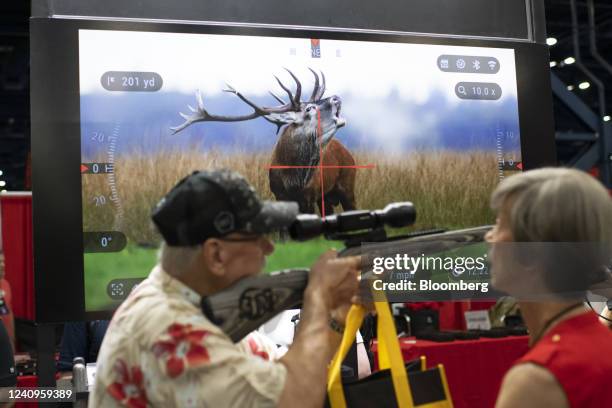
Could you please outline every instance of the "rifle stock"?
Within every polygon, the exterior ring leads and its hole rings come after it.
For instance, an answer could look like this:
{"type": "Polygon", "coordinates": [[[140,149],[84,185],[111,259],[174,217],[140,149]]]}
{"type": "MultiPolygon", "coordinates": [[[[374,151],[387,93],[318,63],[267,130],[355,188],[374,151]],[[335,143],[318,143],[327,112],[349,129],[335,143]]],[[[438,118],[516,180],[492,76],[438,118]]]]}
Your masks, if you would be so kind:
{"type": "MultiPolygon", "coordinates": [[[[238,341],[284,310],[301,307],[303,297],[303,293],[308,283],[308,269],[291,269],[269,274],[245,278],[225,290],[202,299],[202,311],[211,321],[219,326],[234,342],[238,341]]],[[[484,236],[491,226],[473,228],[453,231],[428,233],[418,235],[388,238],[386,242],[378,242],[371,247],[355,246],[347,248],[340,252],[340,256],[366,255],[369,248],[389,253],[401,248],[402,252],[417,255],[425,255],[443,252],[484,241],[484,236]]],[[[368,262],[365,260],[362,280],[372,277],[372,273],[368,268],[368,262]]]]}

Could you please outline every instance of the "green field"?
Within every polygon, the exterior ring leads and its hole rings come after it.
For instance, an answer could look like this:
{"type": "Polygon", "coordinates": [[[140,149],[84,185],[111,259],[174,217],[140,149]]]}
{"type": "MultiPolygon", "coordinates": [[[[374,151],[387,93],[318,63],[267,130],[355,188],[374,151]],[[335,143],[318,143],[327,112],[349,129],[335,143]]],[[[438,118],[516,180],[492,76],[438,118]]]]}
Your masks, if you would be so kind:
{"type": "MultiPolygon", "coordinates": [[[[119,304],[111,300],[107,295],[106,288],[109,282],[114,279],[129,278],[143,278],[147,276],[157,261],[157,249],[151,248],[144,248],[134,245],[128,245],[123,251],[116,253],[93,253],[85,254],[85,269],[86,307],[88,311],[105,310],[111,307],[115,307],[119,304]]],[[[342,249],[342,243],[338,241],[329,241],[321,238],[305,242],[299,242],[289,241],[275,244],[275,251],[267,259],[264,273],[290,268],[310,267],[320,254],[331,248],[342,249]]],[[[434,257],[476,257],[486,255],[486,244],[480,243],[449,251],[427,255],[434,257]]],[[[435,282],[445,282],[452,281],[447,271],[441,270],[431,270],[431,279],[435,282]]]]}
{"type": "MultiPolygon", "coordinates": [[[[129,278],[145,278],[156,263],[157,257],[157,249],[139,247],[135,245],[129,245],[119,253],[89,253],[84,255],[85,277],[86,309],[89,311],[106,309],[110,306],[116,306],[107,295],[106,288],[109,282],[114,279],[129,278]]],[[[309,267],[320,254],[330,248],[342,248],[341,243],[322,239],[305,242],[285,242],[275,244],[275,252],[267,258],[265,272],[277,271],[288,268],[309,267]]]]}

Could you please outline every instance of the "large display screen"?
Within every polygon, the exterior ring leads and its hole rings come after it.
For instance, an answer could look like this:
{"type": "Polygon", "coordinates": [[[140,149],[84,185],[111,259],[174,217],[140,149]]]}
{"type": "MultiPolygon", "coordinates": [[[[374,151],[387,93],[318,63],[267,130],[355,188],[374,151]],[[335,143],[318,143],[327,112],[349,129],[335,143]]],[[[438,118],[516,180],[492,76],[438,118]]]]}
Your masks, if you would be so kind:
{"type": "MultiPolygon", "coordinates": [[[[487,197],[500,178],[521,168],[520,134],[514,49],[297,38],[92,30],[79,30],[79,45],[83,226],[85,237],[85,299],[87,311],[105,309],[126,290],[126,278],[142,278],[155,260],[155,248],[160,241],[149,221],[152,207],[174,183],[195,169],[228,167],[243,173],[265,199],[300,199],[302,212],[381,208],[392,201],[413,201],[418,211],[417,228],[462,227],[492,223],[487,197]],[[323,193],[306,198],[319,161],[323,157],[323,193]],[[255,106],[264,110],[253,114],[255,106]]],[[[278,248],[271,267],[294,266],[295,257],[278,248]]]]}
{"type": "MultiPolygon", "coordinates": [[[[113,310],[155,263],[160,238],[149,219],[152,208],[177,181],[194,170],[227,167],[244,174],[264,199],[299,201],[301,211],[327,214],[354,209],[376,209],[397,201],[412,201],[417,209],[417,222],[410,230],[468,227],[493,223],[488,197],[501,178],[537,163],[525,164],[525,133],[533,132],[522,118],[519,70],[516,53],[525,53],[526,44],[460,40],[264,30],[227,31],[168,25],[163,29],[149,25],[123,27],[72,23],[78,68],[78,112],[81,212],[78,216],[83,237],[82,300],[86,313],[113,310]]],[[[279,242],[265,269],[270,270],[308,265],[330,242],[318,240],[303,243],[279,242]]]]}

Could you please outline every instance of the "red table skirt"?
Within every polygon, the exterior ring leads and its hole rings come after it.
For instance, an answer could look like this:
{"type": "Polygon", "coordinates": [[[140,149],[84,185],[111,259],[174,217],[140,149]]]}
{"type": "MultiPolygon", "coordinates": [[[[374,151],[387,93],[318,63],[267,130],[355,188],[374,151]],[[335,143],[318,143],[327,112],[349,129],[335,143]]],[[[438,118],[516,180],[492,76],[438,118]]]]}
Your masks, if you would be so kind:
{"type": "MultiPolygon", "coordinates": [[[[410,338],[400,339],[401,350],[405,361],[416,359],[422,355],[426,355],[428,368],[440,364],[444,365],[451,394],[455,408],[488,408],[493,407],[504,375],[516,360],[522,356],[528,349],[528,335],[495,339],[482,338],[477,340],[469,340],[440,343],[410,338]]],[[[376,355],[377,346],[375,341],[373,348],[376,355]]]]}

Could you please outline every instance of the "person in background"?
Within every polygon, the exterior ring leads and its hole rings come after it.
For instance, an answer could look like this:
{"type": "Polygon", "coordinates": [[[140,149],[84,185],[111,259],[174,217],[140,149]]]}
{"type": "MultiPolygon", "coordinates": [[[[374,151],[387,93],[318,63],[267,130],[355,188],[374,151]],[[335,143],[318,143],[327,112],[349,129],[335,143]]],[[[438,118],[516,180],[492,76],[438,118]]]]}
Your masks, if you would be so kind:
{"type": "Polygon", "coordinates": [[[109,324],[109,320],[97,320],[86,322],[68,322],[64,324],[64,329],[60,349],[60,355],[57,364],[57,371],[62,372],[72,372],[73,360],[76,357],[83,357],[86,363],[95,363],[97,359],[98,353],[109,324]]]}
{"type": "MultiPolygon", "coordinates": [[[[287,352],[293,341],[297,327],[299,323],[300,309],[290,309],[282,312],[261,326],[256,332],[262,334],[270,341],[277,345],[278,349],[276,354],[279,358],[287,352]]],[[[365,342],[363,337],[359,330],[356,331],[356,350],[357,358],[355,362],[357,367],[350,367],[353,374],[350,378],[360,379],[371,375],[371,364],[365,342]]]]}
{"type": "Polygon", "coordinates": [[[0,387],[14,387],[17,383],[17,376],[13,351],[8,334],[4,326],[0,324],[0,387]]]}
{"type": "Polygon", "coordinates": [[[5,259],[3,250],[0,247],[0,319],[4,325],[13,351],[15,351],[14,319],[12,308],[12,291],[9,283],[5,278],[5,259]]]}
{"type": "Polygon", "coordinates": [[[359,281],[360,257],[337,258],[336,252],[327,251],[312,266],[304,295],[300,327],[288,352],[278,361],[245,352],[203,314],[201,308],[202,297],[221,292],[242,278],[259,274],[275,247],[265,234],[288,228],[299,211],[295,203],[261,201],[254,190],[240,174],[227,170],[195,172],[182,180],[160,201],[151,217],[163,238],[159,261],[150,274],[128,297],[115,313],[99,352],[94,390],[89,399],[89,407],[149,406],[170,407],[320,407],[324,403],[328,365],[342,338],[343,325],[350,307],[356,299],[359,281]]]}
{"type": "Polygon", "coordinates": [[[593,284],[606,278],[604,264],[609,260],[612,240],[612,202],[606,190],[597,180],[578,170],[555,168],[544,168],[515,175],[502,181],[491,196],[492,208],[497,211],[496,225],[485,237],[491,245],[492,285],[517,299],[530,335],[530,349],[505,375],[496,404],[496,408],[575,407],[612,407],[612,395],[608,388],[612,372],[612,353],[608,352],[612,343],[612,333],[598,321],[598,315],[583,305],[583,295],[593,284]]]}
{"type": "Polygon", "coordinates": [[[506,327],[506,317],[515,316],[520,318],[520,309],[515,299],[508,297],[502,297],[496,301],[495,305],[489,309],[489,318],[491,322],[491,327],[506,327]]]}
{"type": "MultiPolygon", "coordinates": [[[[3,322],[0,325],[0,387],[15,387],[17,384],[17,374],[14,353],[15,348],[14,331],[14,324],[12,311],[10,286],[4,278],[5,272],[4,254],[0,245],[0,320],[3,322]]],[[[0,403],[0,408],[8,408],[14,405],[11,403],[0,403]]]]}

